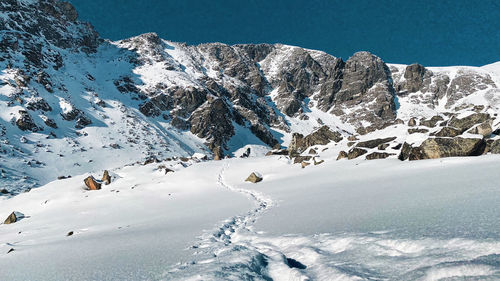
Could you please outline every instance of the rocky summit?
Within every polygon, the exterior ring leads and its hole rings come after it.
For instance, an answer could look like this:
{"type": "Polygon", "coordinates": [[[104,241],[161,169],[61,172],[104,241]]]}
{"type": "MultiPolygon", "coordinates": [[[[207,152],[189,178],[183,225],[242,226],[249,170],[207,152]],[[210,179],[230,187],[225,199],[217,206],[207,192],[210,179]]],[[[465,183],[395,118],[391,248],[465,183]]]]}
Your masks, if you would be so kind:
{"type": "Polygon", "coordinates": [[[0,3],[0,157],[2,183],[10,196],[32,187],[54,180],[60,173],[79,174],[116,167],[154,157],[190,156],[196,153],[206,153],[217,159],[234,156],[247,145],[257,145],[269,149],[286,147],[297,156],[312,147],[319,148],[333,142],[340,158],[353,159],[366,154],[366,159],[398,158],[405,160],[498,153],[498,142],[500,102],[500,67],[498,63],[481,67],[426,67],[419,64],[405,65],[385,63],[382,58],[368,52],[359,52],[344,60],[324,52],[280,44],[244,44],[230,45],[215,43],[194,45],[172,42],[151,33],[114,42],[100,37],[91,24],[79,21],[77,12],[71,4],[55,0],[5,0],[0,3]]]}

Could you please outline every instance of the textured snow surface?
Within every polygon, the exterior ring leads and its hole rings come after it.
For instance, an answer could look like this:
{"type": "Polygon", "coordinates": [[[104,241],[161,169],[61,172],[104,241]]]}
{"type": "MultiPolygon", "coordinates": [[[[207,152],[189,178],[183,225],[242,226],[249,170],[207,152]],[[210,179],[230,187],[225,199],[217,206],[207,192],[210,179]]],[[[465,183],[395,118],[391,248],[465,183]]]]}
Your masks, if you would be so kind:
{"type": "Polygon", "coordinates": [[[54,182],[33,191],[2,201],[0,211],[2,219],[15,209],[27,217],[12,225],[0,225],[0,262],[3,266],[2,275],[7,280],[498,280],[500,276],[500,196],[499,181],[500,157],[496,155],[467,158],[454,158],[405,162],[390,159],[370,161],[363,160],[335,161],[325,153],[320,155],[327,162],[302,169],[280,156],[233,159],[196,163],[186,168],[177,161],[125,167],[111,172],[118,179],[99,191],[84,191],[82,182],[84,175],[54,182]],[[254,185],[243,180],[252,172],[260,172],[264,180],[254,185]],[[165,174],[156,168],[162,163],[177,172],[165,174]],[[16,251],[6,254],[11,247],[16,251]]]}

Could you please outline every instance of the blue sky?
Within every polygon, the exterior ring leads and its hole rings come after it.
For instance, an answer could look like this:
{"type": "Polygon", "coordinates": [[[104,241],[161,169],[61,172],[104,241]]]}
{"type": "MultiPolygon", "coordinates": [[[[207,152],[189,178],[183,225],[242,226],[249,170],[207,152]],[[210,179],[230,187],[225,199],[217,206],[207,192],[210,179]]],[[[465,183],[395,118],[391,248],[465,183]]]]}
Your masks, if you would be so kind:
{"type": "Polygon", "coordinates": [[[155,32],[165,39],[193,44],[208,42],[221,42],[229,44],[244,43],[281,43],[322,50],[333,55],[346,59],[357,51],[369,51],[379,56],[386,62],[407,64],[417,62],[427,66],[452,65],[481,65],[500,61],[500,1],[492,0],[460,1],[438,0],[403,1],[369,0],[336,1],[266,0],[229,1],[181,0],[175,1],[163,0],[70,0],[78,10],[80,19],[91,22],[103,37],[115,40],[129,37],[148,32],[155,32]]]}

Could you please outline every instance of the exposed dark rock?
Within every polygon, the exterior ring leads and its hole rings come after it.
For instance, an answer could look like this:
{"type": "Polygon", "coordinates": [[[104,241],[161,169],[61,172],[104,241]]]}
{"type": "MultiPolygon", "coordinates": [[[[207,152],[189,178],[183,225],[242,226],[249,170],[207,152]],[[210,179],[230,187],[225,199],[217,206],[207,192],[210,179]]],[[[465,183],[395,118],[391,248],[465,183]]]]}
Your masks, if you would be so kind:
{"type": "Polygon", "coordinates": [[[426,68],[419,64],[411,64],[406,67],[404,74],[404,78],[406,79],[406,83],[404,87],[409,93],[418,92],[416,91],[422,90],[421,89],[423,85],[424,76],[426,72],[426,68]]]}
{"type": "Polygon", "coordinates": [[[417,122],[415,117],[411,117],[413,118],[410,118],[408,122],[408,126],[413,127],[417,125],[417,122]]]}
{"type": "Polygon", "coordinates": [[[46,117],[44,120],[45,125],[46,125],[52,128],[57,129],[58,127],[55,121],[52,119],[46,117]]]}
{"type": "Polygon", "coordinates": [[[484,140],[479,138],[466,138],[456,137],[454,138],[430,138],[426,140],[418,147],[411,148],[408,156],[409,160],[431,159],[447,157],[466,156],[476,156],[481,155],[484,151],[486,144],[484,140]]]}
{"type": "Polygon", "coordinates": [[[473,134],[478,134],[486,137],[492,134],[492,130],[493,132],[491,125],[489,121],[486,121],[474,127],[468,131],[466,132],[473,134]]]}
{"type": "Polygon", "coordinates": [[[300,163],[304,161],[308,161],[312,159],[312,156],[297,156],[293,158],[295,159],[294,160],[293,163],[295,164],[300,163]]]}
{"type": "Polygon", "coordinates": [[[377,147],[377,149],[381,150],[385,150],[388,146],[389,148],[389,144],[387,143],[382,143],[384,144],[379,144],[377,147]]]}
{"type": "Polygon", "coordinates": [[[461,130],[453,127],[443,127],[441,130],[431,135],[438,137],[455,137],[461,134],[461,130]]]}
{"type": "Polygon", "coordinates": [[[500,139],[496,139],[498,140],[493,141],[490,147],[489,151],[494,154],[500,154],[500,139]]]}
{"type": "Polygon", "coordinates": [[[42,98],[40,97],[36,97],[38,98],[33,98],[27,101],[26,104],[26,108],[33,111],[40,110],[48,112],[48,111],[52,111],[52,109],[48,103],[42,98]]]}
{"type": "Polygon", "coordinates": [[[383,152],[372,152],[366,156],[366,160],[383,159],[384,159],[392,155],[396,155],[395,154],[383,152]]]}
{"type": "Polygon", "coordinates": [[[355,135],[351,135],[346,138],[350,141],[354,141],[359,140],[355,135]]]}
{"type": "Polygon", "coordinates": [[[420,123],[421,126],[431,127],[431,128],[436,126],[436,125],[439,121],[443,121],[444,119],[443,117],[439,116],[434,116],[430,119],[426,120],[421,120],[420,123]]]}
{"type": "Polygon", "coordinates": [[[420,133],[425,133],[429,132],[429,130],[424,128],[410,128],[409,130],[408,128],[408,132],[409,134],[420,133]]]}
{"type": "Polygon", "coordinates": [[[176,116],[174,117],[173,117],[171,121],[171,125],[178,129],[183,130],[189,130],[190,126],[190,123],[186,120],[183,119],[176,116]]]}
{"type": "Polygon", "coordinates": [[[405,142],[404,142],[401,149],[399,156],[398,154],[398,159],[402,161],[407,160],[409,157],[412,147],[411,145],[405,142]]]}
{"type": "Polygon", "coordinates": [[[489,120],[490,119],[490,115],[486,113],[474,113],[466,117],[460,119],[455,117],[452,117],[448,123],[448,126],[458,128],[462,133],[476,124],[483,123],[489,120]]]}
{"type": "MultiPolygon", "coordinates": [[[[221,99],[216,99],[213,101],[207,103],[194,111],[190,118],[191,128],[190,127],[191,132],[201,138],[206,138],[209,143],[209,147],[215,153],[214,149],[222,145],[234,135],[234,129],[231,120],[231,114],[229,109],[225,102],[221,99]]],[[[222,151],[220,151],[219,156],[223,156],[222,151]]]]}
{"type": "Polygon", "coordinates": [[[348,157],[346,157],[350,160],[358,157],[362,155],[367,153],[367,150],[355,147],[348,151],[348,157]]]}
{"type": "Polygon", "coordinates": [[[336,160],[345,159],[343,158],[348,158],[348,156],[347,152],[343,151],[340,151],[336,160]]]}
{"type": "Polygon", "coordinates": [[[381,144],[385,143],[390,142],[396,139],[396,137],[390,137],[381,139],[376,139],[360,142],[356,144],[356,147],[370,148],[374,148],[381,144]]]}
{"type": "Polygon", "coordinates": [[[275,150],[268,151],[266,154],[266,156],[275,155],[289,155],[289,151],[286,149],[273,149],[275,150]]]}
{"type": "Polygon", "coordinates": [[[342,135],[338,132],[331,131],[329,127],[325,125],[320,128],[314,132],[310,134],[305,137],[302,134],[296,133],[293,134],[291,144],[290,142],[289,149],[290,151],[299,154],[303,152],[309,147],[315,145],[325,145],[332,141],[337,142],[341,141],[343,139],[342,135]]]}
{"type": "Polygon", "coordinates": [[[16,120],[16,124],[18,128],[24,131],[29,131],[36,132],[40,130],[40,128],[36,125],[34,121],[28,112],[24,110],[19,110],[20,117],[16,120]]]}

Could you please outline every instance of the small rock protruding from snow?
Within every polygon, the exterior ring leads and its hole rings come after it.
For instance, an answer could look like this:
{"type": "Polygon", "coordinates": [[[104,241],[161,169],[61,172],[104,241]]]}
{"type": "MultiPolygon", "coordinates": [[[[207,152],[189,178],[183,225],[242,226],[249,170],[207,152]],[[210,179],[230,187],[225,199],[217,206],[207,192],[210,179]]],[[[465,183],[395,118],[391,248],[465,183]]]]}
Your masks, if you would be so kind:
{"type": "Polygon", "coordinates": [[[105,185],[109,185],[111,182],[111,176],[110,176],[108,171],[106,169],[103,174],[102,181],[102,183],[103,181],[105,185]]]}
{"type": "Polygon", "coordinates": [[[14,211],[5,219],[4,224],[11,224],[16,222],[23,217],[23,214],[15,211],[14,211]]]}
{"type": "Polygon", "coordinates": [[[84,181],[89,190],[100,190],[102,185],[101,182],[97,181],[93,176],[88,176],[84,181]]]}
{"type": "Polygon", "coordinates": [[[263,180],[263,178],[261,174],[257,172],[252,172],[247,178],[245,181],[248,181],[253,183],[257,183],[263,180]]]}

